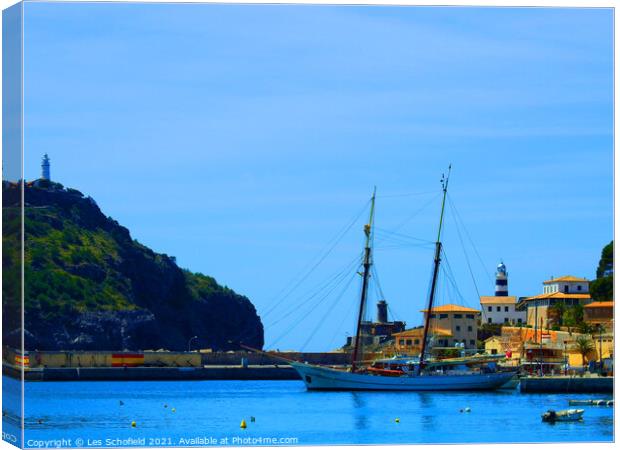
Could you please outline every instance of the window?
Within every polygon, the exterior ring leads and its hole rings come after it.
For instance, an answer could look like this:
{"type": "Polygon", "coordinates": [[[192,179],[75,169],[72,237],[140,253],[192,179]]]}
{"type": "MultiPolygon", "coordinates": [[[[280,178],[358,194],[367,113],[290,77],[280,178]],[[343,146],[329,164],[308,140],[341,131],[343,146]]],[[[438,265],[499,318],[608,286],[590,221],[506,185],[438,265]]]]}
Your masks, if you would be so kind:
{"type": "Polygon", "coordinates": [[[444,319],[448,318],[448,314],[440,314],[439,319],[444,319]]]}
{"type": "Polygon", "coordinates": [[[474,331],[473,330],[472,326],[468,326],[468,331],[470,332],[474,331]]]}
{"type": "Polygon", "coordinates": [[[517,321],[517,323],[521,324],[522,323],[522,319],[520,318],[518,318],[517,321]]]}
{"type": "Polygon", "coordinates": [[[488,311],[491,312],[492,312],[492,306],[488,306],[488,311]]]}
{"type": "Polygon", "coordinates": [[[459,318],[459,319],[463,317],[462,314],[454,314],[454,318],[459,318]]]}
{"type": "Polygon", "coordinates": [[[488,318],[488,323],[491,324],[492,323],[492,319],[490,318],[488,318]]]}
{"type": "Polygon", "coordinates": [[[472,339],[470,341],[470,345],[476,345],[476,341],[472,339]]]}
{"type": "Polygon", "coordinates": [[[504,319],[504,323],[506,324],[509,323],[509,318],[505,317],[504,319]]]}
{"type": "Polygon", "coordinates": [[[501,311],[501,307],[499,306],[498,305],[496,309],[498,313],[499,312],[501,311]]]}
{"type": "Polygon", "coordinates": [[[468,319],[474,319],[474,315],[472,314],[467,314],[466,317],[468,319]]]}
{"type": "Polygon", "coordinates": [[[564,293],[568,293],[569,289],[569,286],[568,285],[564,285],[564,293]]]}
{"type": "Polygon", "coordinates": [[[414,342],[415,345],[419,345],[420,341],[419,339],[415,339],[414,342]]]}
{"type": "Polygon", "coordinates": [[[400,339],[399,341],[399,345],[405,345],[405,341],[404,339],[400,339]]]}
{"type": "Polygon", "coordinates": [[[507,306],[505,306],[504,310],[505,312],[509,312],[509,307],[507,306]]]}
{"type": "Polygon", "coordinates": [[[495,355],[496,353],[497,355],[497,349],[491,349],[491,354],[495,355]]]}
{"type": "Polygon", "coordinates": [[[412,340],[411,339],[407,339],[406,341],[406,345],[409,346],[413,345],[412,344],[412,340]]]}
{"type": "Polygon", "coordinates": [[[436,317],[436,315],[435,314],[431,314],[430,317],[431,319],[435,319],[436,317]]]}
{"type": "Polygon", "coordinates": [[[578,291],[581,291],[582,290],[582,286],[580,285],[578,285],[577,288],[578,291]]]}
{"type": "Polygon", "coordinates": [[[456,331],[460,331],[461,327],[460,329],[460,326],[456,325],[458,326],[455,327],[456,331]]]}

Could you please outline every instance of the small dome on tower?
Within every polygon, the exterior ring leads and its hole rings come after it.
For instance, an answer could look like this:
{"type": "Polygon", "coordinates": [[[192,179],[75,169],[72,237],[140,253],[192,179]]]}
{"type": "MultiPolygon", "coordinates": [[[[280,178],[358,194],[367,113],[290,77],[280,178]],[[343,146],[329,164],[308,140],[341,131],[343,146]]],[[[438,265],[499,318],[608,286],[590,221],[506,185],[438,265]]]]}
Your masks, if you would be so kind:
{"type": "Polygon", "coordinates": [[[506,267],[502,260],[498,266],[497,267],[497,271],[501,273],[506,273],[506,267]]]}

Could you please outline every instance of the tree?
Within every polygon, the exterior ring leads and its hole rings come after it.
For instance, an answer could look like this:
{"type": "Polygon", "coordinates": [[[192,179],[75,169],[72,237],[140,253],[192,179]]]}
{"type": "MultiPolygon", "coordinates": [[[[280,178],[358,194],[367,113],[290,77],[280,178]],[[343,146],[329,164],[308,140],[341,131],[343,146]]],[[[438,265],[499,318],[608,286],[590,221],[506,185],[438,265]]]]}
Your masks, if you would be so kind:
{"type": "Polygon", "coordinates": [[[565,302],[559,301],[549,307],[549,311],[551,312],[551,317],[553,324],[556,324],[562,327],[563,323],[563,318],[567,308],[565,302]]]}
{"type": "Polygon", "coordinates": [[[593,326],[586,322],[583,322],[579,324],[579,329],[580,333],[585,334],[594,334],[592,333],[596,330],[595,329],[593,326]]]}
{"type": "Polygon", "coordinates": [[[564,325],[568,327],[571,333],[571,328],[578,327],[582,326],[583,322],[583,306],[578,304],[565,308],[563,315],[563,321],[564,325]]]}
{"type": "Polygon", "coordinates": [[[601,258],[598,265],[596,273],[597,278],[604,278],[604,272],[609,268],[613,268],[613,240],[609,244],[604,247],[601,254],[601,258]]]}
{"type": "Polygon", "coordinates": [[[591,281],[589,290],[592,298],[596,301],[608,301],[613,299],[613,275],[604,277],[591,281]]]}
{"type": "Polygon", "coordinates": [[[590,293],[593,299],[597,301],[607,301],[613,299],[613,241],[603,248],[598,266],[596,272],[597,279],[590,281],[590,293]]]}
{"type": "Polygon", "coordinates": [[[590,354],[595,350],[594,344],[590,338],[586,336],[579,336],[575,342],[575,349],[581,354],[582,358],[582,366],[586,366],[586,357],[590,354]]]}

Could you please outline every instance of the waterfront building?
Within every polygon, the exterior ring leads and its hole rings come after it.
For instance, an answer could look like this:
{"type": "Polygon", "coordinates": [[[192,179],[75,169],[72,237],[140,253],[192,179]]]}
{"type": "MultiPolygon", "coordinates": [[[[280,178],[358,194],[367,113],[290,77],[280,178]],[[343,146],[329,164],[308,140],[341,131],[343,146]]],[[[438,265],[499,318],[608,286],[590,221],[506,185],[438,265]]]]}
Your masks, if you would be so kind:
{"type": "MultiPolygon", "coordinates": [[[[394,339],[394,347],[397,353],[402,354],[415,355],[419,355],[421,351],[421,343],[423,338],[424,326],[420,326],[393,335],[394,339]]],[[[433,345],[440,347],[448,347],[453,337],[451,332],[448,330],[435,328],[429,331],[433,345]]]]}
{"type": "MultiPolygon", "coordinates": [[[[575,352],[569,353],[569,349],[565,349],[564,344],[553,342],[543,342],[543,345],[532,342],[528,342],[524,344],[524,352],[521,359],[521,369],[530,374],[560,374],[564,372],[570,364],[569,355],[577,356],[575,352]]],[[[581,366],[581,358],[579,355],[578,362],[577,367],[581,366]]]]}
{"type": "Polygon", "coordinates": [[[481,319],[482,323],[491,324],[520,324],[525,322],[526,318],[526,313],[516,309],[517,301],[516,296],[508,296],[508,274],[503,260],[497,267],[495,285],[495,296],[480,296],[481,314],[481,319]]]}
{"type": "MultiPolygon", "coordinates": [[[[453,304],[448,304],[435,307],[430,311],[430,316],[431,330],[437,329],[450,331],[451,336],[444,339],[445,346],[453,346],[456,344],[464,344],[464,348],[473,349],[477,348],[477,340],[478,322],[480,315],[480,310],[475,309],[453,304]]],[[[421,310],[424,314],[424,321],[429,313],[429,310],[421,310]]]]}
{"type": "Polygon", "coordinates": [[[548,328],[559,324],[560,320],[556,313],[555,305],[561,303],[564,308],[580,305],[586,305],[592,301],[589,291],[589,281],[584,278],[580,278],[572,276],[565,276],[558,278],[552,278],[543,282],[543,294],[530,297],[525,297],[517,306],[518,309],[526,310],[527,324],[535,328],[540,327],[548,328]]]}
{"type": "Polygon", "coordinates": [[[515,296],[506,296],[502,297],[490,296],[480,296],[480,302],[482,314],[482,323],[512,325],[525,323],[526,315],[525,311],[516,310],[517,300],[515,296]]]}
{"type": "Polygon", "coordinates": [[[569,275],[557,278],[552,278],[549,280],[543,282],[544,286],[544,293],[551,293],[562,292],[566,294],[576,294],[589,292],[589,281],[584,278],[580,278],[569,275]]]}
{"type": "Polygon", "coordinates": [[[613,308],[614,304],[613,301],[594,301],[584,306],[584,321],[589,324],[594,326],[601,325],[606,329],[613,331],[613,308]]]}
{"type": "Polygon", "coordinates": [[[602,359],[613,359],[614,355],[614,336],[613,329],[600,333],[594,332],[592,336],[595,348],[596,358],[597,360],[602,359]]]}
{"type": "Polygon", "coordinates": [[[608,360],[613,358],[614,350],[613,330],[603,330],[599,334],[596,330],[592,335],[564,330],[538,329],[523,327],[513,327],[503,326],[501,336],[492,336],[485,340],[485,352],[489,354],[509,354],[508,360],[520,365],[527,371],[535,372],[540,369],[541,359],[545,373],[553,372],[558,373],[562,370],[568,369],[573,370],[583,368],[583,359],[577,344],[578,339],[585,337],[591,340],[594,350],[586,356],[586,362],[595,362],[601,359],[608,360]]]}

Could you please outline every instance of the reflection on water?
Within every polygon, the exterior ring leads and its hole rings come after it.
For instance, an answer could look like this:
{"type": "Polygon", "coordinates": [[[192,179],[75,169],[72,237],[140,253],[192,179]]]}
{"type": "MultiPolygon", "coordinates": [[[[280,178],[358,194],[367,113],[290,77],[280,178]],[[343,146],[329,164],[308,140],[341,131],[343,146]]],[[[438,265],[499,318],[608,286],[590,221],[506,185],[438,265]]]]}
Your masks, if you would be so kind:
{"type": "Polygon", "coordinates": [[[358,392],[350,392],[353,402],[355,422],[354,422],[356,430],[366,430],[368,427],[368,422],[365,410],[366,404],[364,401],[363,395],[358,392]]]}
{"type": "Polygon", "coordinates": [[[552,427],[541,421],[540,414],[548,409],[567,409],[569,398],[590,398],[579,394],[561,395],[521,394],[517,391],[501,392],[453,392],[307,392],[300,381],[188,381],[184,382],[51,382],[26,384],[26,419],[27,439],[55,439],[60,436],[74,438],[87,436],[94,440],[111,437],[165,437],[175,440],[191,437],[211,437],[219,439],[241,434],[246,437],[277,436],[298,438],[298,445],[362,443],[366,444],[514,442],[609,441],[613,438],[613,407],[587,407],[583,424],[559,424],[552,427]],[[248,428],[242,431],[238,425],[243,418],[248,422],[248,428]],[[460,412],[468,406],[471,412],[460,412]],[[488,426],[491,422],[502,426],[488,426]]]}

